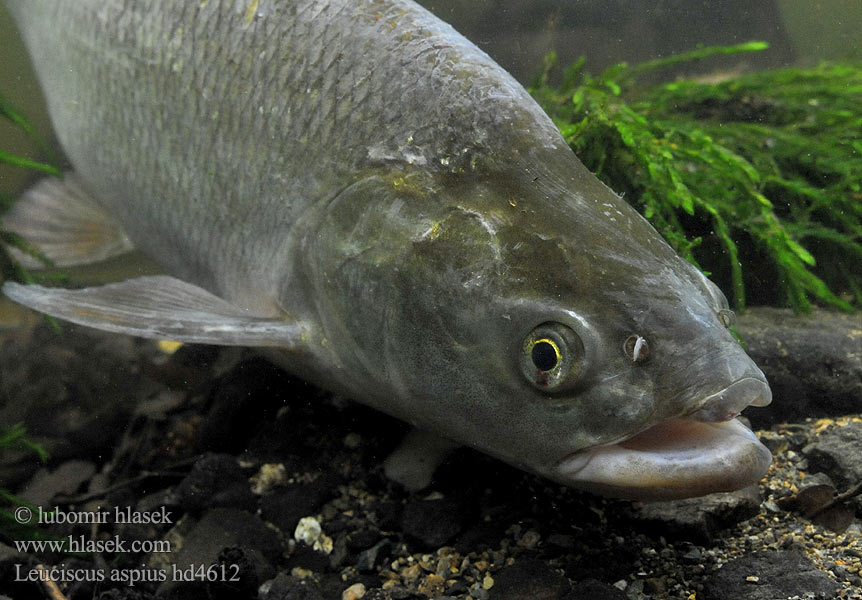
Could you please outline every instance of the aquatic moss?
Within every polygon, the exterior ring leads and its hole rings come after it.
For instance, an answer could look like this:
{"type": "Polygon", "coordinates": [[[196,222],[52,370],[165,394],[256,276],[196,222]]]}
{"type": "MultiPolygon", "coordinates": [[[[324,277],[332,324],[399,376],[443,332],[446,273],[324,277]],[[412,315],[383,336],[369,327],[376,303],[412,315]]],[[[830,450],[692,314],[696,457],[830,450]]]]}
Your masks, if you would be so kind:
{"type": "MultiPolygon", "coordinates": [[[[5,489],[0,488],[0,541],[10,544],[17,540],[34,539],[40,539],[44,537],[41,531],[28,523],[22,523],[17,509],[26,508],[35,513],[36,507],[22,499],[15,496],[5,489]]],[[[8,428],[0,427],[0,452],[12,450],[25,450],[33,452],[43,464],[47,462],[48,454],[42,446],[33,442],[26,437],[26,429],[21,425],[16,425],[8,428]]]]}
{"type": "Polygon", "coordinates": [[[595,77],[585,72],[583,58],[567,69],[561,86],[547,84],[556,59],[549,55],[544,71],[530,90],[559,125],[566,140],[584,163],[612,188],[626,196],[682,255],[712,275],[730,294],[735,309],[745,309],[747,291],[761,302],[788,304],[800,313],[809,310],[812,301],[850,311],[862,305],[862,182],[862,70],[858,65],[826,64],[811,68],[788,68],[742,75],[714,83],[680,81],[643,87],[636,84],[638,75],[671,64],[725,54],[766,49],[766,44],[754,42],[737,46],[699,49],[690,53],[634,66],[617,64],[595,77]]]}

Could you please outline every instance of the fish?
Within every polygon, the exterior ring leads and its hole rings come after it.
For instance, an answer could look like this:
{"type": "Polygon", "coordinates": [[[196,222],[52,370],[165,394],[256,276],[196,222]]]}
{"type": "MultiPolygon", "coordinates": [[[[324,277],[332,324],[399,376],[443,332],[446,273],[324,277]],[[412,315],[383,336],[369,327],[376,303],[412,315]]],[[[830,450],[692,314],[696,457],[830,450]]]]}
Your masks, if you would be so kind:
{"type": "Polygon", "coordinates": [[[165,273],[80,289],[4,283],[5,296],[27,307],[85,326],[154,339],[259,347],[295,375],[405,421],[416,429],[385,462],[386,474],[416,490],[429,484],[434,468],[454,445],[464,445],[556,482],[598,494],[635,499],[675,499],[756,485],[771,464],[771,453],[737,417],[748,405],[764,406],[772,400],[768,381],[730,332],[733,314],[721,290],[676,253],[641,215],[582,165],[550,119],[521,84],[453,28],[410,0],[205,0],[193,3],[146,0],[6,0],[34,63],[58,137],[73,169],[67,176],[37,182],[3,219],[5,227],[27,238],[57,265],[86,264],[136,248],[157,262],[165,273]]]}

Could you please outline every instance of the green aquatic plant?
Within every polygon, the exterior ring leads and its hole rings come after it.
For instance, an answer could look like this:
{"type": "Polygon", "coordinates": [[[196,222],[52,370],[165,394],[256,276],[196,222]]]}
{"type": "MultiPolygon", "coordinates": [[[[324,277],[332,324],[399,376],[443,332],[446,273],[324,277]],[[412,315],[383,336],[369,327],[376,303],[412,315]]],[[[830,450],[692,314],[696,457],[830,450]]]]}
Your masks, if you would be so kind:
{"type": "Polygon", "coordinates": [[[846,310],[862,307],[862,270],[855,268],[862,256],[862,71],[859,66],[825,64],[811,68],[790,68],[740,75],[714,83],[683,81],[646,86],[638,85],[638,76],[659,68],[720,54],[766,50],[765,43],[753,42],[736,46],[707,48],[638,65],[617,64],[595,77],[584,71],[584,58],[567,68],[561,85],[549,85],[549,75],[556,62],[552,54],[531,91],[553,118],[580,159],[612,188],[625,195],[682,255],[709,273],[729,291],[735,309],[745,308],[747,290],[757,289],[761,301],[790,304],[798,313],[809,310],[812,301],[846,310]],[[784,298],[772,294],[781,289],[784,298]]]}
{"type": "MultiPolygon", "coordinates": [[[[24,520],[22,515],[29,511],[31,515],[36,512],[37,508],[24,500],[14,495],[4,488],[0,488],[0,540],[10,544],[16,540],[35,539],[42,539],[42,532],[24,520]],[[22,514],[21,509],[25,509],[22,514]]],[[[46,463],[48,456],[46,450],[40,445],[29,440],[26,436],[26,429],[20,424],[8,428],[0,427],[0,453],[12,450],[23,450],[33,452],[42,463],[46,463]]]]}

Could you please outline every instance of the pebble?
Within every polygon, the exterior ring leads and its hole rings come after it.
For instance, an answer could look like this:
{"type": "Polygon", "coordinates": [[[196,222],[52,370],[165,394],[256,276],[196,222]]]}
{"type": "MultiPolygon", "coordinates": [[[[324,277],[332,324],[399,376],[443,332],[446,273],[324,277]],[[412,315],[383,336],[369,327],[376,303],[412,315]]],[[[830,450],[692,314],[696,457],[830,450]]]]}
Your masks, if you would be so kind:
{"type": "Polygon", "coordinates": [[[341,596],[342,600],[360,600],[365,596],[366,592],[366,588],[364,584],[360,583],[356,583],[344,590],[341,596]]]}
{"type": "Polygon", "coordinates": [[[257,473],[251,477],[252,492],[258,495],[262,495],[270,491],[277,486],[284,485],[287,479],[286,467],[281,463],[266,463],[261,465],[257,473]]]}

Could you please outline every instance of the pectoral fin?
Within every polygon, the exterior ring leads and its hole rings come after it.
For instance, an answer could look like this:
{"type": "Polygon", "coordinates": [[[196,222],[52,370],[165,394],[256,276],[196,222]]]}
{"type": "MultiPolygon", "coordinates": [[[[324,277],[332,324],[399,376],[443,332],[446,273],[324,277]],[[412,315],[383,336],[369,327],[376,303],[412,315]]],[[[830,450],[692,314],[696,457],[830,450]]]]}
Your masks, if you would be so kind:
{"type": "Polygon", "coordinates": [[[200,288],[169,276],[147,276],[107,285],[77,290],[18,284],[13,282],[4,283],[2,290],[9,298],[32,309],[75,323],[108,331],[158,339],[169,339],[184,342],[229,345],[299,347],[302,329],[295,321],[251,314],[200,288]]]}
{"type": "MultiPolygon", "coordinates": [[[[133,250],[132,243],[115,219],[95,201],[74,173],[69,173],[62,179],[46,178],[27,190],[2,218],[4,229],[20,236],[58,266],[65,267],[93,263],[133,250]]],[[[44,263],[29,255],[10,246],[10,251],[21,264],[30,269],[44,268],[44,263]]]]}

